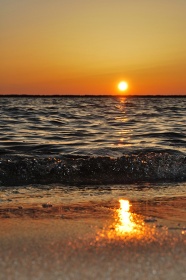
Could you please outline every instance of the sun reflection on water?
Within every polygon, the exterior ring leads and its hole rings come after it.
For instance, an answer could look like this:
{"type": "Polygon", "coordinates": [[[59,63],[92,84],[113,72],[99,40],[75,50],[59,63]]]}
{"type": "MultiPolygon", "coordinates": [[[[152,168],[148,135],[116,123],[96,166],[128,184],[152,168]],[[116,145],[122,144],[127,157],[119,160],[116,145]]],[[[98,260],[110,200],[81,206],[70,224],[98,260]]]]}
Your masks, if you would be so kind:
{"type": "Polygon", "coordinates": [[[129,212],[130,208],[130,204],[128,200],[119,199],[120,207],[118,210],[115,211],[118,213],[118,220],[115,225],[115,229],[116,233],[123,234],[128,232],[132,232],[134,230],[135,224],[133,221],[131,213],[129,212]]]}
{"type": "Polygon", "coordinates": [[[130,209],[132,205],[130,204],[129,200],[121,199],[119,201],[120,208],[114,210],[114,223],[108,225],[104,227],[104,229],[98,233],[98,238],[96,239],[105,238],[111,239],[124,238],[128,238],[143,239],[141,238],[148,239],[152,239],[153,234],[155,229],[151,226],[147,225],[144,221],[144,217],[141,215],[132,212],[130,209]]]}

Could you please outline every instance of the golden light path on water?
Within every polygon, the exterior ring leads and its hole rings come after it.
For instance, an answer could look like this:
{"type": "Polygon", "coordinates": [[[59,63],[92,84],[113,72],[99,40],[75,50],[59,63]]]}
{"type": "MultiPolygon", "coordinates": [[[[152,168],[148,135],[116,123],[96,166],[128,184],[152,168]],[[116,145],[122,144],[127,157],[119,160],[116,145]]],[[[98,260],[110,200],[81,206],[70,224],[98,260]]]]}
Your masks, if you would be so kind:
{"type": "Polygon", "coordinates": [[[115,210],[114,214],[115,218],[114,223],[105,226],[104,229],[99,232],[97,236],[97,240],[104,238],[109,239],[138,239],[136,240],[143,239],[152,239],[155,232],[155,228],[154,227],[149,225],[144,222],[144,217],[141,215],[132,212],[130,209],[132,205],[130,204],[129,200],[121,199],[120,198],[119,203],[120,207],[119,208],[115,210]]]}
{"type": "Polygon", "coordinates": [[[135,226],[135,222],[134,224],[131,213],[129,212],[130,208],[130,205],[128,200],[119,199],[120,204],[120,208],[117,210],[118,214],[118,220],[115,226],[115,229],[116,233],[120,235],[134,231],[135,226]]]}

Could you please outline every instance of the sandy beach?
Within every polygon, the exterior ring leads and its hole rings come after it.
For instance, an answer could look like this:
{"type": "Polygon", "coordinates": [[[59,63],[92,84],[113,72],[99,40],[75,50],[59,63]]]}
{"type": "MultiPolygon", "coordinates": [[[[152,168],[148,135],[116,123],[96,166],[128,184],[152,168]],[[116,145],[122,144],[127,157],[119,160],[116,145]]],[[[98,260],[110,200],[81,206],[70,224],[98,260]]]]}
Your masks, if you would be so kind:
{"type": "Polygon", "coordinates": [[[0,279],[127,279],[176,279],[181,280],[186,278],[186,201],[184,197],[171,199],[147,201],[120,199],[101,200],[97,198],[80,198],[74,191],[74,203],[66,198],[66,202],[60,203],[55,200],[55,196],[47,202],[46,195],[34,202],[21,200],[20,195],[14,191],[13,196],[18,198],[1,205],[0,212],[1,216],[0,247],[0,279]]]}

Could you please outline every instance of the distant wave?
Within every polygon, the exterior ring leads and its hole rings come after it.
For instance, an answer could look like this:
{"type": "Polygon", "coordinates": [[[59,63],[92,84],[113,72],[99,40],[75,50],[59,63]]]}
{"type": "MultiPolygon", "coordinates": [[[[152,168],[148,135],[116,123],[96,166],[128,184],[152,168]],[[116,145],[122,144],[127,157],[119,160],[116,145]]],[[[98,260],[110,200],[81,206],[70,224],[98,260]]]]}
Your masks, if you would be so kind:
{"type": "Polygon", "coordinates": [[[0,155],[6,155],[8,154],[33,156],[59,154],[69,154],[85,156],[121,156],[127,152],[150,148],[151,149],[173,149],[184,153],[186,150],[186,124],[185,120],[186,102],[186,98],[161,98],[157,97],[151,98],[142,98],[134,97],[128,98],[108,97],[102,98],[98,97],[68,97],[32,98],[28,97],[20,98],[1,98],[0,107],[0,155]]]}
{"type": "Polygon", "coordinates": [[[186,158],[184,154],[180,153],[176,153],[169,151],[164,151],[154,152],[145,151],[133,154],[127,154],[117,158],[105,157],[75,156],[70,155],[54,157],[13,156],[7,155],[0,158],[0,176],[1,186],[15,186],[33,184],[47,184],[58,183],[68,185],[83,185],[90,184],[94,185],[107,184],[123,184],[143,182],[155,182],[178,181],[186,181],[186,158]]]}

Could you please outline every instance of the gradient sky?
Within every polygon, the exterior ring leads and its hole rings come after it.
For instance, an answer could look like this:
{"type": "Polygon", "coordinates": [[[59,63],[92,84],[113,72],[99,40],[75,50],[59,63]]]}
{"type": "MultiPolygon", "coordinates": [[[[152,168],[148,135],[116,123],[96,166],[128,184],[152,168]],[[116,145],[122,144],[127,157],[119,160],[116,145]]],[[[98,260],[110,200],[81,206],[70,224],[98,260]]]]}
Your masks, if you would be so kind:
{"type": "Polygon", "coordinates": [[[0,0],[0,94],[118,94],[117,83],[121,80],[126,80],[129,84],[128,94],[186,94],[186,0],[107,0],[0,0]]]}

